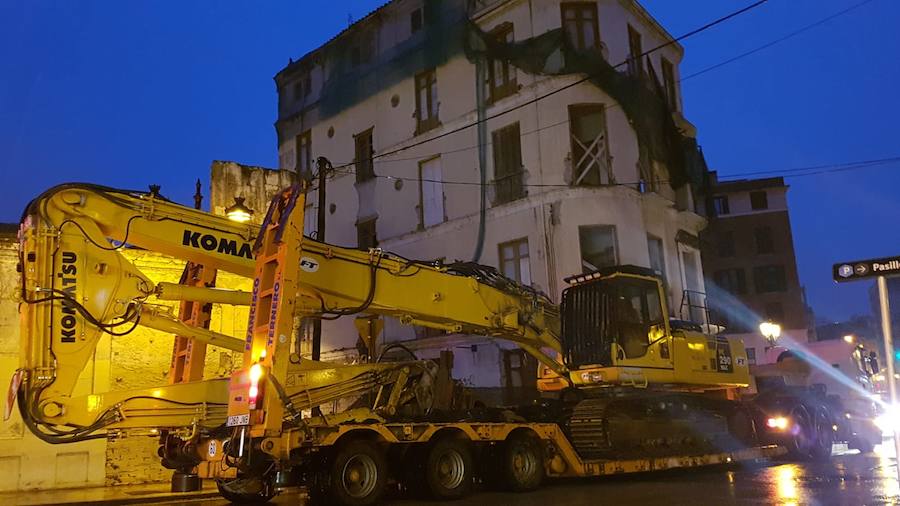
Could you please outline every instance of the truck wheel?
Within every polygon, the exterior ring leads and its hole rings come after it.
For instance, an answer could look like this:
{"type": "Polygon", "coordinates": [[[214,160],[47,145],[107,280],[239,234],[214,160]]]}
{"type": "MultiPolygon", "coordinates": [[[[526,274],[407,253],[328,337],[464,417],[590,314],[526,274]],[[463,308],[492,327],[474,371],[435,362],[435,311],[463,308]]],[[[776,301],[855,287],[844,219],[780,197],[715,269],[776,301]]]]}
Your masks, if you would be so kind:
{"type": "Polygon", "coordinates": [[[216,484],[220,495],[231,503],[240,504],[261,504],[267,502],[275,496],[276,492],[269,482],[261,478],[248,478],[237,478],[229,480],[216,480],[216,484]]]}
{"type": "Polygon", "coordinates": [[[471,490],[473,478],[473,462],[471,444],[467,441],[457,439],[445,438],[437,441],[430,447],[425,464],[425,478],[430,492],[434,498],[443,500],[458,499],[467,495],[471,490]]]}
{"type": "Polygon", "coordinates": [[[834,434],[833,423],[826,408],[822,407],[818,407],[815,411],[814,423],[812,424],[814,431],[814,438],[812,447],[810,453],[812,459],[818,461],[826,461],[830,459],[832,452],[832,448],[834,441],[834,434]]]}
{"type": "Polygon", "coordinates": [[[328,472],[321,472],[316,477],[316,482],[309,490],[311,500],[313,504],[337,504],[345,506],[369,506],[379,502],[386,489],[387,475],[387,465],[384,455],[375,444],[366,440],[354,440],[340,446],[331,460],[328,472]]]}
{"type": "Polygon", "coordinates": [[[541,449],[539,439],[522,435],[513,435],[506,441],[502,459],[502,469],[507,487],[514,492],[524,492],[534,490],[540,486],[544,477],[544,468],[543,453],[541,449]]]}
{"type": "Polygon", "coordinates": [[[815,436],[813,423],[806,409],[801,405],[797,405],[790,411],[790,419],[793,425],[792,429],[793,433],[788,442],[788,456],[793,460],[799,460],[804,461],[810,459],[810,452],[815,436]]]}

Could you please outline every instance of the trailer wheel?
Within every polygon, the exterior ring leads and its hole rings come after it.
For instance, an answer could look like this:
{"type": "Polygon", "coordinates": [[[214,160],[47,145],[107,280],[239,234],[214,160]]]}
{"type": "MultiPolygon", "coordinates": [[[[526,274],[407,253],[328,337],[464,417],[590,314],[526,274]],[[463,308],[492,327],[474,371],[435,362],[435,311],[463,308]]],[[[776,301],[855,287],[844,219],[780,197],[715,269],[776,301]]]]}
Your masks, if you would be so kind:
{"type": "Polygon", "coordinates": [[[835,439],[833,423],[827,409],[822,406],[815,409],[814,421],[812,425],[813,431],[813,443],[810,452],[810,456],[813,460],[820,461],[826,461],[830,459],[832,452],[832,447],[835,439]]]}
{"type": "Polygon", "coordinates": [[[449,438],[443,438],[434,443],[429,449],[425,464],[425,476],[429,491],[434,498],[443,500],[458,499],[467,495],[471,490],[473,478],[473,462],[471,444],[465,440],[449,438]]]}
{"type": "Polygon", "coordinates": [[[276,492],[271,483],[264,479],[255,477],[246,477],[227,480],[216,480],[216,484],[219,492],[222,497],[232,503],[237,504],[261,504],[267,502],[275,496],[276,492]]]}
{"type": "Polygon", "coordinates": [[[521,434],[515,434],[506,440],[503,456],[502,469],[507,487],[514,492],[525,492],[533,490],[540,486],[544,477],[544,464],[543,453],[538,439],[521,434]]]}
{"type": "Polygon", "coordinates": [[[321,472],[317,474],[315,484],[309,490],[313,504],[337,504],[345,506],[369,506],[379,502],[386,489],[387,477],[387,465],[384,455],[377,445],[367,440],[357,439],[342,445],[338,448],[327,468],[330,472],[321,472]]]}

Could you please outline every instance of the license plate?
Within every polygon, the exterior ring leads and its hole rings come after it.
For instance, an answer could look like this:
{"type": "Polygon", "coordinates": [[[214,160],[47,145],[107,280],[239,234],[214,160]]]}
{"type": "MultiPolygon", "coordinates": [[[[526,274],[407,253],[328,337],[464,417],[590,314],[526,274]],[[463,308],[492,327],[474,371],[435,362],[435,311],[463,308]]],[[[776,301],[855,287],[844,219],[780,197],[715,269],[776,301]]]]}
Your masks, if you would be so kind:
{"type": "Polygon", "coordinates": [[[228,416],[226,425],[230,427],[237,426],[244,426],[249,425],[250,421],[250,417],[249,413],[238,415],[228,416]]]}

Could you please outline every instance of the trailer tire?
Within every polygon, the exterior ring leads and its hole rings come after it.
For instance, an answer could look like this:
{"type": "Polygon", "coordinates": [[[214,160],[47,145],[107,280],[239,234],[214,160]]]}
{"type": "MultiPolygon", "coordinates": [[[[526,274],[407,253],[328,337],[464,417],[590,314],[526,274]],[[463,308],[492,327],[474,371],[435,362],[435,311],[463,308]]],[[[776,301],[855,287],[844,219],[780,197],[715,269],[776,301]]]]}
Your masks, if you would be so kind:
{"type": "Polygon", "coordinates": [[[435,499],[444,500],[459,499],[471,493],[473,478],[473,461],[471,443],[466,440],[454,438],[443,438],[430,445],[425,462],[424,473],[429,492],[435,499]]]}
{"type": "Polygon", "coordinates": [[[219,494],[228,501],[235,504],[262,504],[267,502],[273,498],[276,494],[274,487],[268,482],[261,478],[237,478],[229,480],[215,480],[219,494]]]}
{"type": "Polygon", "coordinates": [[[502,470],[507,488],[514,492],[525,492],[537,489],[542,483],[544,476],[544,463],[543,454],[539,439],[522,434],[514,434],[507,439],[502,457],[502,470]]]}
{"type": "Polygon", "coordinates": [[[375,443],[364,439],[356,439],[343,444],[337,449],[326,468],[328,471],[317,473],[314,486],[308,488],[312,504],[336,504],[346,506],[370,506],[378,503],[386,490],[388,468],[384,454],[375,443]]]}
{"type": "Polygon", "coordinates": [[[810,453],[815,437],[813,421],[805,407],[797,403],[790,411],[790,418],[796,428],[789,441],[788,450],[788,455],[791,459],[796,460],[805,461],[810,459],[810,453]]]}

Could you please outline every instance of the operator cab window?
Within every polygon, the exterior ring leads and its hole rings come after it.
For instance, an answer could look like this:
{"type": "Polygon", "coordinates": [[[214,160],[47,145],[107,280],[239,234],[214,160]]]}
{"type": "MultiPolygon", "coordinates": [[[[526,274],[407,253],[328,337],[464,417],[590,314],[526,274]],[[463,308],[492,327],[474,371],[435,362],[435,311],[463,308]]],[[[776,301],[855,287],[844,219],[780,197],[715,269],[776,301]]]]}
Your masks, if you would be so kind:
{"type": "Polygon", "coordinates": [[[631,279],[617,280],[615,315],[617,322],[618,343],[624,353],[625,358],[635,358],[643,356],[648,350],[650,328],[663,322],[659,295],[657,284],[651,281],[631,279]]]}

